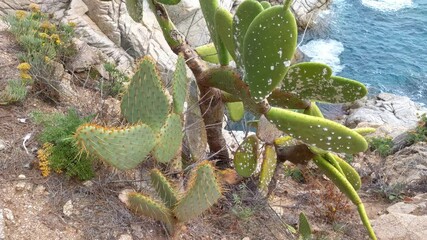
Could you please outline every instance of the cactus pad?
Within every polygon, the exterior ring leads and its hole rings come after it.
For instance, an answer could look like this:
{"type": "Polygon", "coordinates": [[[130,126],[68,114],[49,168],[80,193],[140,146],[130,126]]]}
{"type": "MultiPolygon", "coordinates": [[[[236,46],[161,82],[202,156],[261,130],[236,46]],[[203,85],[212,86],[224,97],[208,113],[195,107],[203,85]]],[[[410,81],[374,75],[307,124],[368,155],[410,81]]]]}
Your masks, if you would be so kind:
{"type": "Polygon", "coordinates": [[[181,0],[156,0],[157,2],[167,5],[174,5],[178,4],[181,0]]]}
{"type": "Polygon", "coordinates": [[[135,167],[144,160],[153,148],[155,144],[155,136],[151,128],[144,124],[140,124],[125,128],[106,128],[90,124],[79,126],[75,134],[75,138],[81,150],[97,155],[101,159],[120,170],[127,170],[135,167]]]}
{"type": "Polygon", "coordinates": [[[294,93],[302,98],[307,99],[335,103],[351,102],[363,97],[367,94],[367,88],[361,83],[353,80],[340,77],[332,76],[332,71],[330,67],[324,64],[320,63],[306,62],[308,63],[302,63],[296,64],[290,67],[283,80],[282,90],[294,93]]]}
{"type": "Polygon", "coordinates": [[[246,0],[241,3],[236,10],[234,18],[233,17],[232,34],[235,44],[235,49],[236,65],[243,67],[243,60],[244,38],[246,34],[247,30],[255,17],[263,11],[262,5],[258,2],[254,0],[246,0]]]}
{"type": "Polygon", "coordinates": [[[251,135],[244,140],[239,147],[236,152],[234,156],[234,165],[237,172],[240,176],[245,177],[250,177],[256,169],[257,165],[258,153],[258,140],[256,135],[251,135]]]}
{"type": "Polygon", "coordinates": [[[229,11],[221,7],[219,8],[218,8],[215,14],[215,18],[216,30],[221,40],[224,44],[229,53],[232,57],[235,61],[236,60],[235,51],[235,45],[232,30],[233,17],[229,11]]]}
{"type": "Polygon", "coordinates": [[[172,214],[171,209],[167,208],[162,204],[155,201],[149,197],[139,193],[135,192],[131,192],[126,195],[127,201],[125,202],[128,207],[129,208],[138,214],[153,218],[154,219],[163,222],[170,233],[173,234],[175,221],[172,214]]]}
{"type": "Polygon", "coordinates": [[[241,120],[244,116],[244,112],[245,112],[243,103],[241,102],[227,102],[226,105],[231,120],[236,122],[241,120]]]}
{"type": "Polygon", "coordinates": [[[170,108],[170,98],[160,79],[157,71],[155,67],[155,63],[150,59],[146,57],[142,61],[138,70],[133,77],[127,91],[122,99],[121,108],[122,113],[128,122],[133,123],[141,122],[148,125],[155,131],[160,129],[168,116],[170,108]]]}
{"type": "Polygon", "coordinates": [[[297,139],[316,146],[320,148],[338,152],[349,153],[351,154],[365,151],[367,149],[368,145],[366,141],[362,136],[348,128],[335,122],[325,119],[306,115],[279,108],[272,107],[266,115],[267,119],[276,125],[281,130],[297,139]]]}
{"type": "Polygon", "coordinates": [[[249,86],[251,97],[256,101],[260,101],[267,97],[284,77],[293,57],[297,41],[297,26],[294,18],[290,10],[286,10],[283,6],[274,6],[265,10],[256,17],[251,24],[248,29],[244,39],[244,49],[243,56],[245,75],[244,80],[249,86]]]}
{"type": "Polygon", "coordinates": [[[310,106],[308,107],[304,110],[304,114],[317,117],[324,118],[324,117],[321,111],[318,106],[317,106],[315,102],[311,102],[310,106]]]}
{"type": "Polygon", "coordinates": [[[265,148],[264,155],[259,178],[259,187],[261,191],[266,191],[268,190],[268,186],[270,182],[273,177],[276,167],[277,163],[277,160],[275,148],[273,145],[266,145],[265,148]]]}
{"type": "Polygon", "coordinates": [[[189,79],[187,78],[185,61],[182,55],[179,55],[177,60],[176,67],[173,77],[173,81],[172,86],[173,90],[172,94],[173,100],[174,112],[177,114],[182,114],[184,108],[184,104],[187,94],[188,87],[189,83],[189,79]]]}
{"type": "Polygon", "coordinates": [[[198,216],[217,202],[222,195],[222,190],[217,178],[216,177],[214,167],[208,162],[206,161],[201,163],[193,173],[189,182],[189,186],[184,196],[177,204],[174,210],[175,215],[180,221],[184,222],[198,216]]]}
{"type": "Polygon", "coordinates": [[[161,172],[157,169],[153,169],[150,173],[151,181],[157,193],[162,200],[166,206],[168,208],[172,208],[177,202],[177,194],[171,185],[171,184],[161,172]]]}
{"type": "Polygon", "coordinates": [[[357,191],[360,189],[361,185],[361,179],[359,175],[355,169],[348,163],[344,160],[336,155],[332,154],[335,160],[336,161],[337,161],[344,175],[356,191],[357,191]]]}
{"type": "Polygon", "coordinates": [[[263,7],[265,9],[272,7],[271,6],[270,2],[266,1],[261,1],[260,3],[263,7]]]}
{"type": "Polygon", "coordinates": [[[289,109],[303,109],[307,108],[310,104],[310,102],[306,100],[302,100],[299,96],[293,93],[287,92],[281,90],[277,88],[273,90],[271,94],[267,99],[270,105],[282,108],[289,109]]]}
{"type": "Polygon", "coordinates": [[[303,240],[313,239],[312,238],[312,232],[311,227],[308,221],[308,220],[303,212],[301,212],[299,216],[299,220],[298,229],[300,234],[300,238],[301,236],[303,240]]]}
{"type": "Polygon", "coordinates": [[[160,130],[160,132],[156,142],[157,144],[153,151],[153,155],[157,161],[164,163],[168,162],[177,155],[182,143],[182,139],[183,135],[182,130],[182,124],[180,116],[176,114],[171,114],[167,119],[164,125],[160,130]]]}

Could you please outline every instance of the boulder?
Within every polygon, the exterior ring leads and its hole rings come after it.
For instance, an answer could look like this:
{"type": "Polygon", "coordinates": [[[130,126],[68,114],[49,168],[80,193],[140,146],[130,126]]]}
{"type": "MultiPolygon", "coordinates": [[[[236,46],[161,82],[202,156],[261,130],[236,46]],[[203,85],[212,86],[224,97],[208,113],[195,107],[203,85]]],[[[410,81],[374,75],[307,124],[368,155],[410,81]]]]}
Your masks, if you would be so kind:
{"type": "Polygon", "coordinates": [[[408,190],[415,192],[427,192],[427,143],[421,142],[405,148],[399,151],[393,155],[388,156],[382,166],[381,172],[383,172],[383,176],[386,183],[391,186],[401,184],[408,190]]]}
{"type": "Polygon", "coordinates": [[[382,136],[388,136],[394,138],[416,127],[420,117],[423,113],[427,113],[427,109],[420,106],[405,96],[400,96],[388,93],[382,93],[372,99],[366,100],[362,105],[360,101],[357,103],[360,107],[349,110],[349,114],[344,124],[352,128],[357,127],[373,127],[378,129],[375,135],[382,136]]]}
{"type": "Polygon", "coordinates": [[[297,0],[293,2],[291,8],[297,21],[297,24],[300,30],[313,27],[316,24],[317,20],[321,13],[328,9],[332,1],[330,0],[297,0]]]}
{"type": "Polygon", "coordinates": [[[412,201],[406,202],[399,202],[387,208],[388,214],[382,215],[371,222],[378,238],[379,239],[402,240],[423,240],[427,234],[427,194],[422,194],[412,198],[412,201]]]}

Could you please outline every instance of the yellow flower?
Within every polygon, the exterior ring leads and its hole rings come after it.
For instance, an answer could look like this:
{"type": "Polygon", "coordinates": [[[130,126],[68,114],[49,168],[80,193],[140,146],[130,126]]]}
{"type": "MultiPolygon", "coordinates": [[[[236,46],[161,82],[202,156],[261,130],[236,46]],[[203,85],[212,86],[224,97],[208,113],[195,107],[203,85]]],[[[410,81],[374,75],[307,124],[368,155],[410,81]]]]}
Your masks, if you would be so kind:
{"type": "Polygon", "coordinates": [[[34,3],[30,3],[29,5],[29,9],[33,12],[40,12],[40,7],[39,5],[34,3]]]}
{"type": "Polygon", "coordinates": [[[45,62],[48,63],[52,60],[47,56],[45,56],[44,59],[45,62]]]}
{"type": "Polygon", "coordinates": [[[55,28],[53,27],[55,26],[48,21],[46,20],[44,21],[40,24],[40,28],[45,29],[47,30],[55,28]]]}
{"type": "Polygon", "coordinates": [[[39,33],[39,37],[44,38],[50,38],[50,37],[47,33],[41,32],[43,33],[39,33]]]}
{"type": "Polygon", "coordinates": [[[51,156],[52,152],[53,144],[48,142],[43,144],[42,148],[38,150],[37,155],[38,160],[39,158],[39,168],[43,177],[47,177],[50,174],[51,170],[50,166],[49,165],[49,157],[51,156]]]}
{"type": "Polygon", "coordinates": [[[20,75],[21,78],[25,80],[31,80],[32,79],[31,75],[30,75],[26,72],[21,72],[20,75]]]}
{"type": "Polygon", "coordinates": [[[59,35],[57,34],[52,34],[51,37],[54,41],[55,40],[59,39],[59,35]]]}
{"type": "Polygon", "coordinates": [[[17,66],[17,70],[18,69],[22,71],[29,71],[27,70],[31,69],[31,65],[28,63],[25,62],[20,64],[17,66]]]}
{"type": "Polygon", "coordinates": [[[61,40],[59,39],[58,39],[54,42],[58,45],[62,44],[61,43],[61,40]]]}
{"type": "Polygon", "coordinates": [[[73,28],[75,28],[77,24],[74,22],[68,22],[68,25],[73,28]]]}
{"type": "Polygon", "coordinates": [[[26,17],[27,13],[26,12],[21,10],[17,10],[15,14],[17,15],[15,16],[19,19],[23,19],[22,18],[26,17]]]}

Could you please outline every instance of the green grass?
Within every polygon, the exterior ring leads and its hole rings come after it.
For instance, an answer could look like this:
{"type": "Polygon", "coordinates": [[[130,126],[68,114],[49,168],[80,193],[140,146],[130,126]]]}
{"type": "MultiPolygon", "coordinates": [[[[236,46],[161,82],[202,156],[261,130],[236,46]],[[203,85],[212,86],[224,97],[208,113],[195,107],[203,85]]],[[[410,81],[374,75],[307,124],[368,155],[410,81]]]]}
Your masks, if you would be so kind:
{"type": "Polygon", "coordinates": [[[93,159],[85,154],[81,154],[75,143],[73,136],[74,133],[79,126],[89,121],[92,117],[81,118],[75,110],[70,110],[65,114],[59,113],[47,114],[39,112],[34,112],[32,115],[33,120],[38,124],[44,128],[38,136],[38,140],[41,144],[48,143],[52,143],[53,145],[52,152],[48,159],[49,167],[56,172],[63,172],[70,177],[76,177],[81,180],[87,180],[93,178],[94,174],[92,166],[93,159]]]}
{"type": "Polygon", "coordinates": [[[370,150],[373,151],[377,152],[381,157],[385,157],[391,154],[391,151],[393,146],[393,142],[391,138],[376,137],[369,139],[370,150]]]}
{"type": "Polygon", "coordinates": [[[21,102],[26,98],[27,94],[27,90],[26,85],[22,80],[18,79],[13,79],[15,80],[10,80],[4,90],[1,92],[0,97],[0,105],[5,105],[14,103],[21,102]]]}
{"type": "Polygon", "coordinates": [[[408,143],[412,145],[418,142],[426,142],[427,140],[427,118],[426,114],[423,114],[420,118],[420,120],[417,127],[412,131],[410,131],[408,136],[407,139],[408,143]]]}

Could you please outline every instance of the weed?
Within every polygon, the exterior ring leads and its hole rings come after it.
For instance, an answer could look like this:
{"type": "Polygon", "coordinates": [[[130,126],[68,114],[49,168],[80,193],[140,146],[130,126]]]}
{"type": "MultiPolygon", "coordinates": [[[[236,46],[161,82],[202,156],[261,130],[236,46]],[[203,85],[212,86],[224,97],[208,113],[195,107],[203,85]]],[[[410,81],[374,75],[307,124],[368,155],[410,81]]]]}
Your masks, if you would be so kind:
{"type": "Polygon", "coordinates": [[[414,130],[409,132],[409,134],[407,138],[407,140],[410,145],[414,144],[418,142],[423,142],[427,141],[427,118],[426,114],[423,114],[420,118],[418,125],[414,130]]]}
{"type": "Polygon", "coordinates": [[[393,145],[393,142],[391,138],[374,137],[369,140],[370,147],[371,151],[376,151],[381,157],[385,157],[391,154],[392,149],[393,145]]]}
{"type": "Polygon", "coordinates": [[[287,177],[291,177],[295,182],[302,183],[306,182],[303,174],[301,170],[296,166],[293,167],[288,165],[285,165],[284,169],[286,178],[287,177]]]}
{"type": "Polygon", "coordinates": [[[10,27],[10,32],[14,35],[18,42],[24,49],[24,53],[20,54],[19,58],[22,63],[18,67],[21,72],[21,78],[24,80],[33,80],[35,90],[40,92],[51,100],[56,100],[59,96],[57,92],[57,87],[55,82],[60,81],[54,74],[57,64],[62,62],[67,58],[73,55],[75,51],[72,42],[72,38],[74,34],[73,24],[64,24],[56,25],[52,23],[50,17],[46,14],[42,13],[37,5],[31,6],[31,12],[17,11],[15,15],[10,15],[5,18],[10,27]]]}
{"type": "Polygon", "coordinates": [[[231,212],[237,217],[242,220],[248,219],[249,218],[254,215],[254,210],[251,208],[247,206],[244,206],[241,199],[239,195],[235,193],[234,192],[232,196],[233,198],[233,207],[231,208],[231,212]]]}
{"type": "Polygon", "coordinates": [[[89,121],[92,117],[80,118],[75,110],[70,110],[65,114],[58,113],[50,114],[46,114],[39,112],[35,112],[31,115],[35,122],[43,127],[42,132],[38,135],[38,139],[41,144],[43,144],[43,148],[39,150],[38,154],[39,160],[39,165],[43,176],[49,175],[50,169],[58,173],[63,172],[70,177],[76,177],[82,180],[86,180],[91,179],[94,175],[92,167],[93,159],[89,156],[80,153],[72,137],[78,126],[89,121]]]}
{"type": "Polygon", "coordinates": [[[17,80],[12,80],[8,81],[7,85],[0,95],[0,105],[5,105],[23,101],[26,98],[27,92],[26,84],[21,80],[19,79],[15,79],[17,80]]]}
{"type": "Polygon", "coordinates": [[[378,191],[376,192],[380,194],[380,196],[386,199],[390,202],[394,202],[402,200],[404,198],[404,194],[405,184],[401,183],[396,183],[398,184],[388,185],[382,185],[378,191]]]}
{"type": "Polygon", "coordinates": [[[103,89],[103,92],[110,96],[115,97],[121,94],[123,90],[123,83],[128,82],[130,80],[128,76],[122,72],[117,69],[115,64],[111,63],[105,63],[104,66],[105,70],[109,73],[111,81],[103,82],[102,81],[102,85],[101,89],[103,89]]]}

